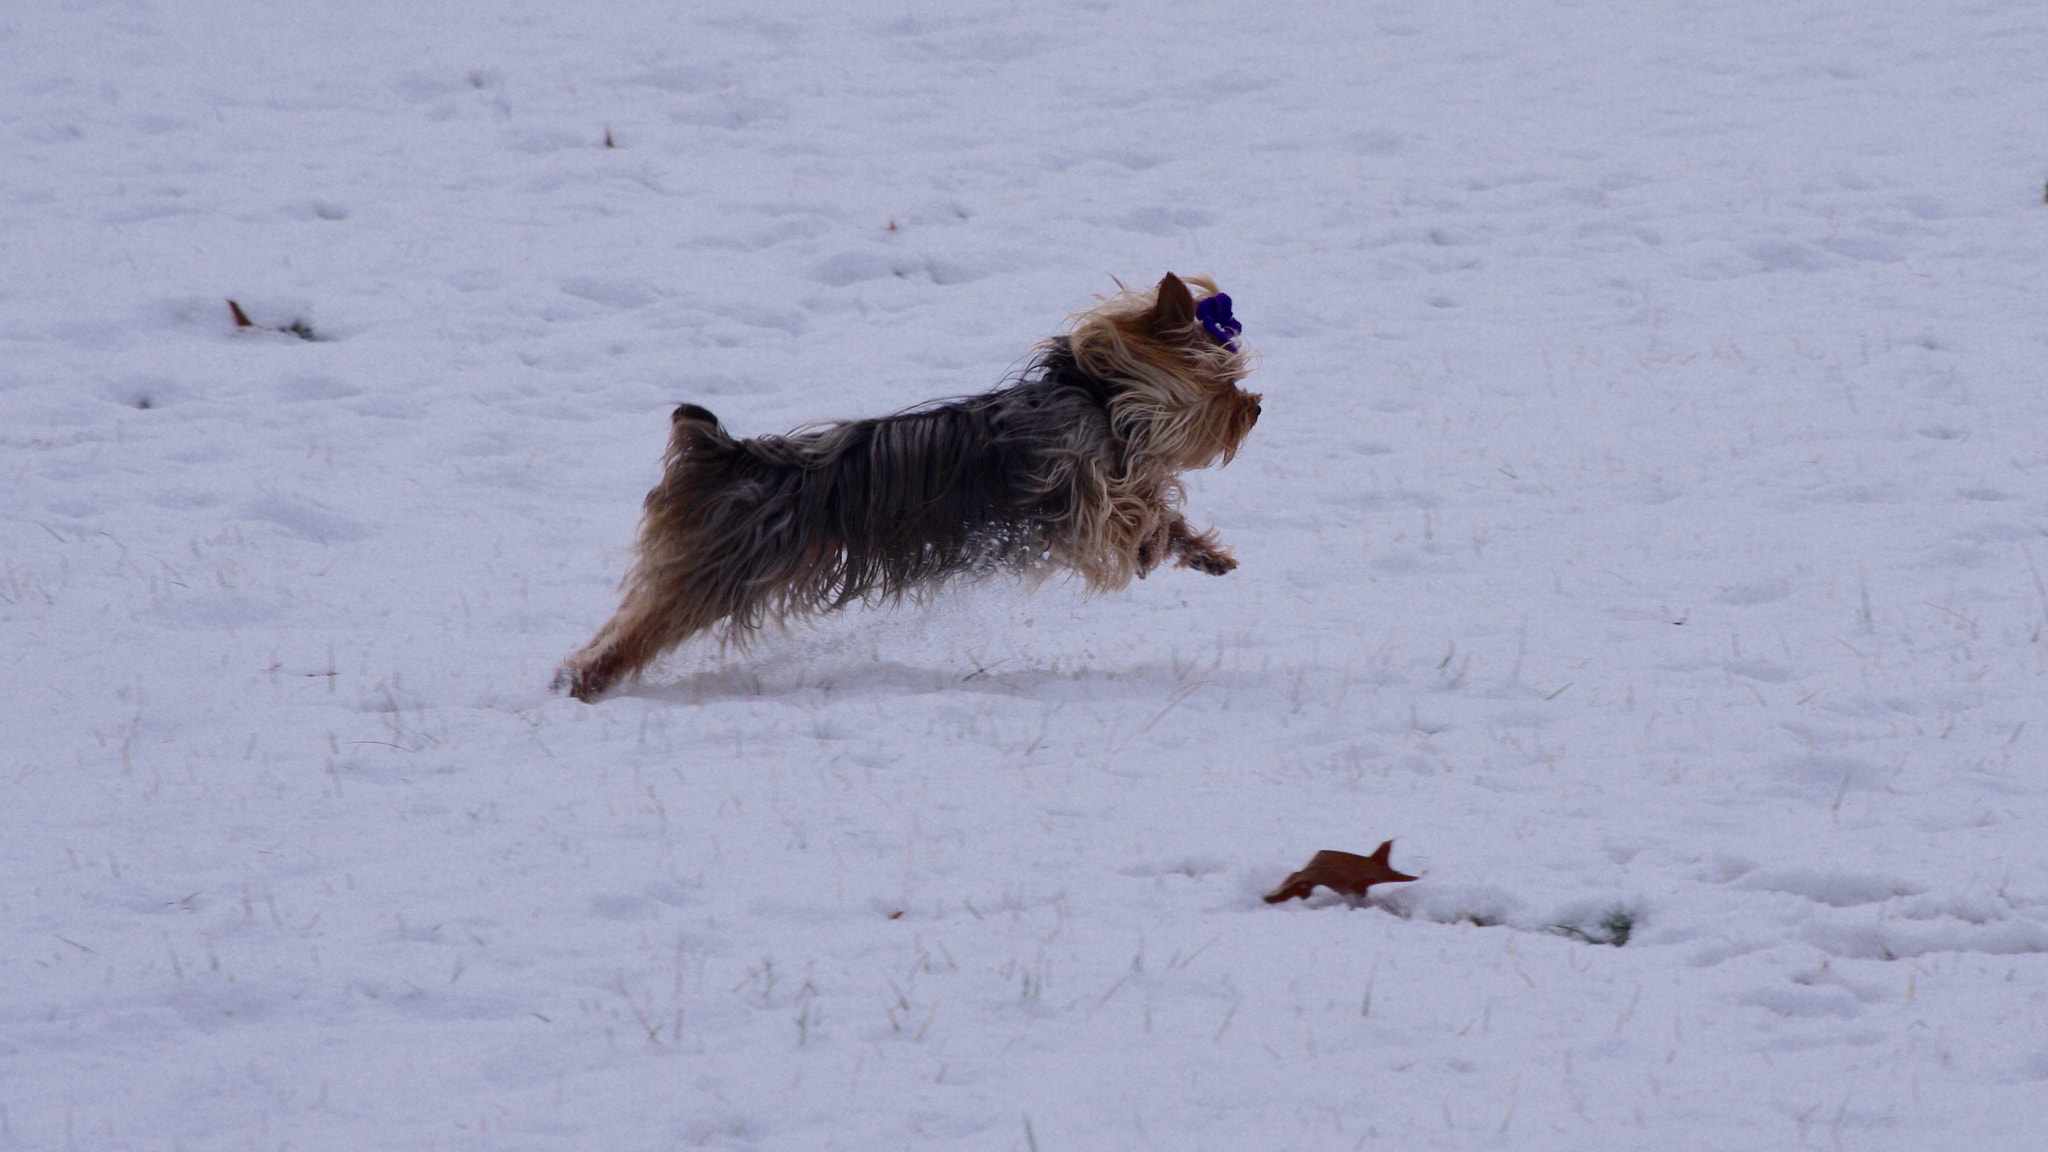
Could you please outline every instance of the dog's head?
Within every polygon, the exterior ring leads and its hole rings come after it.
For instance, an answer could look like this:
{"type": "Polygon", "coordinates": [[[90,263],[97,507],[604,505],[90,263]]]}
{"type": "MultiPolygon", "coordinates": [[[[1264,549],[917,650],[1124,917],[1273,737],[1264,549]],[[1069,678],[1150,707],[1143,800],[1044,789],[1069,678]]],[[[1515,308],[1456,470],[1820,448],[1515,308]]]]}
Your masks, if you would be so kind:
{"type": "Polygon", "coordinates": [[[1143,425],[1126,431],[1144,439],[1146,448],[1173,469],[1204,467],[1231,459],[1260,416],[1262,397],[1237,386],[1252,369],[1251,357],[1236,338],[1241,328],[1230,314],[1229,301],[1206,276],[1183,279],[1169,272],[1151,291],[1126,290],[1074,318],[1070,344],[1078,363],[1088,371],[1126,384],[1117,407],[1143,425]]]}

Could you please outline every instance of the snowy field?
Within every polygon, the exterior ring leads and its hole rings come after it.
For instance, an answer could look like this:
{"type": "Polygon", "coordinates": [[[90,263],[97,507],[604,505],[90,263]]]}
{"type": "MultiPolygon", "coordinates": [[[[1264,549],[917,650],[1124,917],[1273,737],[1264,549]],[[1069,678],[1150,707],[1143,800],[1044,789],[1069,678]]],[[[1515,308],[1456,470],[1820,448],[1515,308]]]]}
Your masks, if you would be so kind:
{"type": "Polygon", "coordinates": [[[0,21],[0,1149],[1014,1149],[2035,1149],[2048,1113],[2048,308],[2048,10],[2035,1],[1135,3],[15,1],[0,21]],[[554,666],[607,616],[675,401],[702,402],[748,436],[988,388],[1092,295],[1172,271],[1213,274],[1236,299],[1266,416],[1231,467],[1190,477],[1190,519],[1216,525],[1243,565],[1221,579],[1170,569],[1109,598],[996,585],[779,639],[751,660],[686,650],[638,687],[591,707],[546,693],[554,666]],[[1416,883],[1269,907],[1258,897],[1320,848],[1367,852],[1386,838],[1416,883]]]}

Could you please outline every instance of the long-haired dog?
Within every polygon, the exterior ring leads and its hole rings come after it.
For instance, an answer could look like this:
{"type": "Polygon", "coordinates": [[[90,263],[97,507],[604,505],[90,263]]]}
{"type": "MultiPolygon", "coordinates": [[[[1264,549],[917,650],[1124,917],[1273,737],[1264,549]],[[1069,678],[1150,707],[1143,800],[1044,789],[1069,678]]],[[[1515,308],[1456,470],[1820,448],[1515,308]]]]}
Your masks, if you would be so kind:
{"type": "Polygon", "coordinates": [[[617,613],[558,672],[553,687],[590,702],[679,643],[707,630],[742,643],[765,624],[811,617],[853,605],[916,598],[954,579],[1005,571],[1036,580],[1064,570],[1095,591],[1116,590],[1167,560],[1217,576],[1237,566],[1214,532],[1196,532],[1182,516],[1180,472],[1230,460],[1258,418],[1261,398],[1236,386],[1251,368],[1226,296],[1209,280],[1167,274],[1152,291],[1124,291],[1073,317],[1068,334],[1043,342],[1022,374],[996,391],[878,418],[808,426],[787,435],[736,440],[710,411],[691,403],[675,408],[662,480],[646,497],[636,550],[617,613]]]}

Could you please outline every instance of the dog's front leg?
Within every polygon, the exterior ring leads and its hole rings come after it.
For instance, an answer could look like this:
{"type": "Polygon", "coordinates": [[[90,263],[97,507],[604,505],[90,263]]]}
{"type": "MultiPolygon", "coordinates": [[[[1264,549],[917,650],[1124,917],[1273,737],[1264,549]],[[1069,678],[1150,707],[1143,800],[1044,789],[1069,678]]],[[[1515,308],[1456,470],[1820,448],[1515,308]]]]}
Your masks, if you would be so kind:
{"type": "Polygon", "coordinates": [[[1168,526],[1162,525],[1140,539],[1136,549],[1135,575],[1143,580],[1151,571],[1157,567],[1173,549],[1168,526]]]}
{"type": "Polygon", "coordinates": [[[1197,534],[1184,519],[1176,514],[1166,527],[1167,547],[1180,566],[1189,567],[1210,575],[1223,575],[1237,567],[1238,563],[1229,549],[1221,543],[1216,530],[1197,534]]]}

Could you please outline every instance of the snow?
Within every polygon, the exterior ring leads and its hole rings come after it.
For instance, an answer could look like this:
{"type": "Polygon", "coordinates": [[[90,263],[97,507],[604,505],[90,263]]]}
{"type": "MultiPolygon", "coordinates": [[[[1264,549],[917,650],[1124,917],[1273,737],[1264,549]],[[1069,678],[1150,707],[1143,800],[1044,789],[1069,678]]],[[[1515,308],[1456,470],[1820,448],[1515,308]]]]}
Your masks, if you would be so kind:
{"type": "Polygon", "coordinates": [[[15,5],[0,16],[0,510],[0,1148],[1902,1149],[2035,1147],[2048,1084],[2048,725],[2039,716],[2048,661],[2048,403],[2040,386],[2048,18],[2034,3],[1322,3],[490,4],[131,2],[15,5]],[[988,388],[1089,296],[1172,271],[1216,275],[1244,318],[1266,414],[1235,464],[1189,477],[1191,519],[1216,524],[1243,564],[1221,580],[1170,570],[1112,597],[995,585],[780,637],[752,656],[685,651],[641,687],[590,707],[545,693],[554,666],[606,617],[675,401],[702,402],[745,435],[988,388]],[[1268,907],[1259,896],[1322,848],[1367,853],[1385,838],[1415,883],[1268,907]]]}

